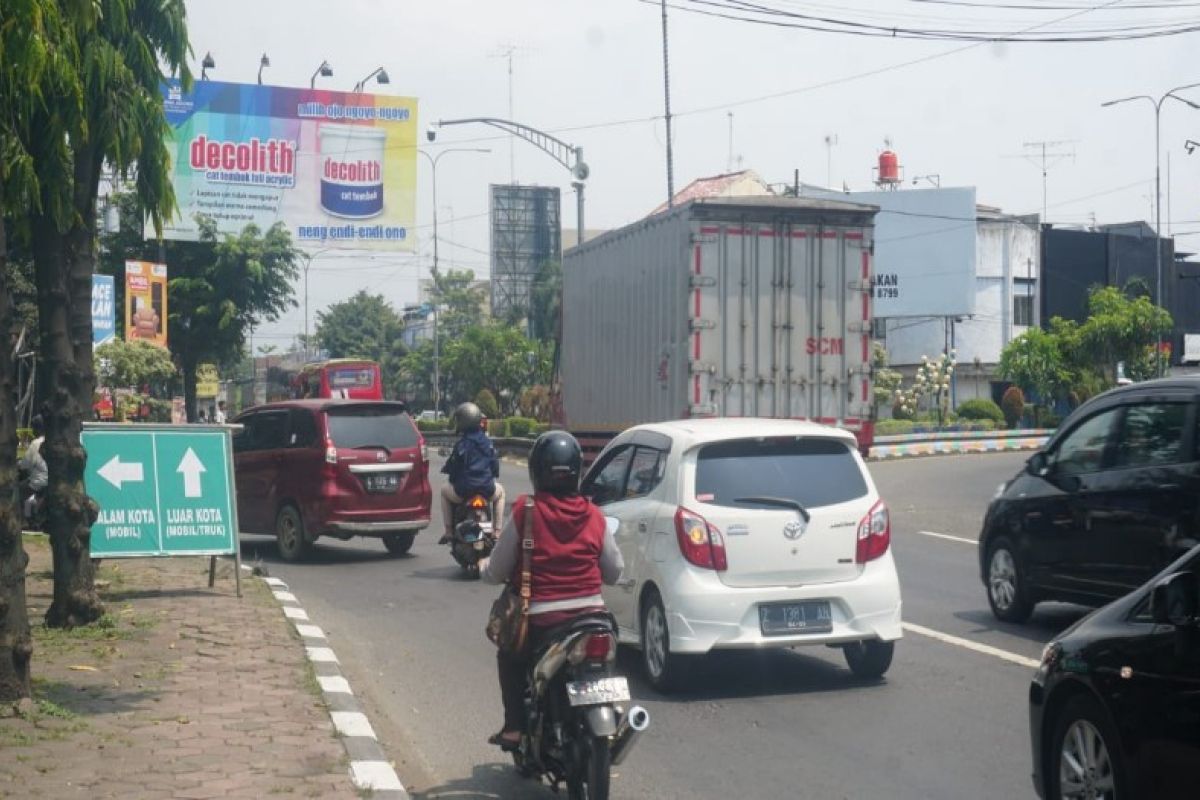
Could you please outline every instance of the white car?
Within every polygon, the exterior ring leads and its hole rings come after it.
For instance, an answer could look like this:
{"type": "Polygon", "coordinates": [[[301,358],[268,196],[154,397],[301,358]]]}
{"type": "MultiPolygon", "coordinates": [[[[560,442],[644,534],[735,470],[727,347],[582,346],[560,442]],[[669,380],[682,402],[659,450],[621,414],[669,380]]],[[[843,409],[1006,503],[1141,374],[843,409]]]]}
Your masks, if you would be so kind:
{"type": "Polygon", "coordinates": [[[626,563],[620,584],[605,588],[605,600],[618,622],[621,642],[640,648],[646,674],[657,690],[668,691],[678,684],[683,658],[713,650],[828,645],[842,648],[851,671],[862,677],[880,677],[890,666],[896,641],[902,637],[900,585],[890,547],[890,517],[857,450],[854,436],[841,430],[801,421],[738,418],[685,420],[643,425],[624,431],[604,449],[584,478],[581,491],[619,522],[617,540],[626,563]]]}

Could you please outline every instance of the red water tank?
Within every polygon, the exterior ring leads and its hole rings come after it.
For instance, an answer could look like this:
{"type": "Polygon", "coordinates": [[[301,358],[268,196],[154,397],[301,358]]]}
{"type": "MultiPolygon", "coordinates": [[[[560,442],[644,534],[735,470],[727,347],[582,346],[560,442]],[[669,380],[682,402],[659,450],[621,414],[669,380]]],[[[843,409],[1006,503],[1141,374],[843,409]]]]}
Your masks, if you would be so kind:
{"type": "Polygon", "coordinates": [[[889,149],[881,152],[878,159],[878,183],[897,183],[901,181],[898,155],[893,151],[889,149]]]}

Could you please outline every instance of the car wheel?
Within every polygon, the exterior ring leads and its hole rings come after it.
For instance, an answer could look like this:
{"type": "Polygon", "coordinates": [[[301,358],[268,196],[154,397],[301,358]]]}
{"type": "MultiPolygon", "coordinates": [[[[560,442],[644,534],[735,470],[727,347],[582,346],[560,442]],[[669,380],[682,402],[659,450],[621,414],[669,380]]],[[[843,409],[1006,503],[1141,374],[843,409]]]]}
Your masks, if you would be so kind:
{"type": "Polygon", "coordinates": [[[643,605],[641,620],[641,653],[644,671],[653,688],[662,693],[667,694],[679,688],[680,682],[680,656],[671,653],[669,631],[664,607],[660,596],[655,590],[647,595],[643,605]]]}
{"type": "Polygon", "coordinates": [[[416,534],[412,532],[399,533],[384,534],[383,541],[385,547],[390,554],[397,556],[407,554],[410,550],[414,543],[416,534]]]}
{"type": "Polygon", "coordinates": [[[1048,800],[1123,800],[1126,796],[1124,790],[1124,769],[1116,735],[1098,703],[1089,696],[1079,695],[1067,702],[1059,716],[1051,742],[1050,761],[1048,772],[1048,800]]]}
{"type": "Polygon", "coordinates": [[[858,678],[871,679],[881,678],[888,670],[893,660],[895,645],[892,641],[869,640],[849,643],[843,647],[843,654],[852,673],[858,678]]]}
{"type": "Polygon", "coordinates": [[[987,561],[987,592],[989,604],[996,618],[1006,622],[1020,623],[1026,621],[1032,613],[1034,604],[1030,598],[1023,566],[1010,541],[1004,537],[999,537],[989,547],[987,561]]]}
{"type": "Polygon", "coordinates": [[[302,560],[308,555],[311,545],[306,539],[302,518],[296,508],[292,506],[286,506],[278,513],[276,521],[276,537],[280,556],[284,561],[295,562],[302,560]]]}

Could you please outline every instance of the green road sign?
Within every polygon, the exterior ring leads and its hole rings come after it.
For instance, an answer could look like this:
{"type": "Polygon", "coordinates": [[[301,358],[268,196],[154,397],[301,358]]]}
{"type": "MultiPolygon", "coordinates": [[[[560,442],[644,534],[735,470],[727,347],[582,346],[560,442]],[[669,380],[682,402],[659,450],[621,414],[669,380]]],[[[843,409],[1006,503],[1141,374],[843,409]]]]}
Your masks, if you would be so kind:
{"type": "Polygon", "coordinates": [[[232,460],[228,429],[211,426],[88,425],[81,438],[88,455],[85,477],[86,491],[100,506],[99,518],[92,528],[91,553],[95,557],[234,554],[237,543],[232,460]]]}

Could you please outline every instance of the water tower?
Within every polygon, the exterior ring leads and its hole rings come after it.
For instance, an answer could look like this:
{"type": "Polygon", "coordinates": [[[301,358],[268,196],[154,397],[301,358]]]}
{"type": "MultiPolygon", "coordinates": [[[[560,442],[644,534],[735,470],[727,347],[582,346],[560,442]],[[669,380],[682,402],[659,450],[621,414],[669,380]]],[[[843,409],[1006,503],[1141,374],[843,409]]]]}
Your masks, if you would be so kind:
{"type": "Polygon", "coordinates": [[[903,169],[900,164],[898,154],[892,150],[890,140],[885,140],[885,149],[878,155],[878,165],[874,168],[875,176],[875,184],[880,190],[895,191],[903,180],[903,169]]]}

